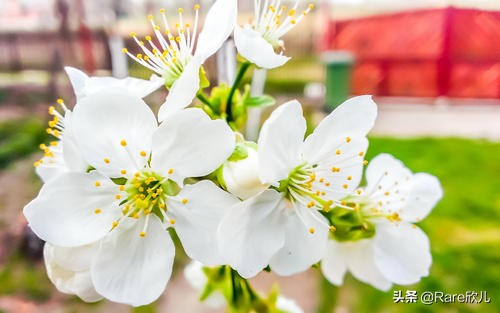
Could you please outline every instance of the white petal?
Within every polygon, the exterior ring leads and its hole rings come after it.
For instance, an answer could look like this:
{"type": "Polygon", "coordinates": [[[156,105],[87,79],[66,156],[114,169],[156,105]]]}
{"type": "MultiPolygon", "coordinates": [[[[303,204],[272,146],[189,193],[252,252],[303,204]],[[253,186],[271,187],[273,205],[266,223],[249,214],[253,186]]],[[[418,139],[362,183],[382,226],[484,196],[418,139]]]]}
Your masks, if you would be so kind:
{"type": "Polygon", "coordinates": [[[85,97],[107,89],[120,88],[140,98],[144,98],[154,92],[164,84],[164,80],[160,77],[156,75],[151,76],[150,80],[146,80],[129,77],[121,79],[110,77],[89,77],[83,72],[71,67],[66,67],[65,69],[69,77],[78,100],[82,100],[85,97]]]}
{"type": "Polygon", "coordinates": [[[404,221],[413,222],[417,222],[426,217],[437,203],[443,196],[443,191],[440,182],[436,177],[426,173],[416,173],[412,178],[409,183],[407,204],[405,208],[400,211],[400,216],[404,221]]]}
{"type": "Polygon", "coordinates": [[[118,189],[114,183],[102,175],[93,172],[89,174],[77,173],[65,173],[51,180],[43,186],[38,196],[24,208],[24,213],[32,230],[42,239],[58,246],[65,247],[74,247],[92,243],[100,239],[108,233],[112,223],[121,213],[114,197],[118,189]],[[96,181],[100,181],[101,187],[93,186],[96,181]],[[93,212],[98,208],[102,211],[99,215],[93,212]]]}
{"type": "Polygon", "coordinates": [[[294,300],[279,296],[276,303],[276,308],[283,312],[288,313],[304,313],[304,312],[297,304],[294,300]]]}
{"type": "MultiPolygon", "coordinates": [[[[82,257],[81,248],[68,249],[56,247],[46,243],[44,247],[44,257],[47,273],[49,278],[59,291],[69,294],[76,295],[86,302],[95,302],[100,300],[103,298],[96,292],[91,279],[89,270],[90,266],[90,259],[88,259],[86,255],[83,255],[86,263],[87,269],[79,271],[74,270],[65,266],[66,265],[83,264],[81,260],[71,255],[70,251],[74,252],[82,257]],[[75,263],[66,262],[66,259],[62,256],[66,256],[75,263]]],[[[85,254],[89,249],[84,248],[85,254]]]]}
{"type": "Polygon", "coordinates": [[[195,97],[200,87],[200,80],[199,73],[201,65],[199,58],[194,57],[185,67],[181,75],[174,83],[171,88],[164,104],[160,108],[158,115],[160,123],[166,120],[169,116],[182,109],[190,105],[195,97]]]}
{"type": "Polygon", "coordinates": [[[318,179],[313,182],[313,191],[318,190],[326,193],[326,199],[339,200],[352,193],[358,186],[362,178],[364,154],[368,146],[368,140],[364,137],[351,138],[348,144],[345,139],[333,139],[328,143],[335,149],[326,155],[323,159],[316,159],[312,161],[307,160],[309,164],[316,164],[319,166],[314,170],[318,179]]]}
{"type": "Polygon", "coordinates": [[[231,0],[217,0],[211,7],[206,16],[203,28],[200,34],[199,34],[195,56],[200,58],[202,64],[203,62],[217,51],[232,33],[237,21],[237,1],[231,0]]]}
{"type": "Polygon", "coordinates": [[[346,256],[343,252],[340,245],[337,241],[332,239],[328,241],[327,250],[324,257],[321,262],[321,269],[323,274],[328,281],[334,285],[339,286],[343,284],[344,276],[347,271],[346,256]]]}
{"type": "Polygon", "coordinates": [[[365,283],[369,284],[378,289],[385,291],[389,290],[392,284],[390,281],[383,276],[377,267],[374,255],[373,240],[368,239],[353,242],[339,243],[341,253],[344,255],[347,266],[350,272],[359,280],[365,283]]]}
{"type": "Polygon", "coordinates": [[[252,148],[247,148],[248,154],[246,159],[235,161],[228,161],[224,164],[222,173],[226,189],[231,193],[244,200],[249,198],[267,189],[269,185],[261,183],[260,176],[259,177],[260,169],[258,155],[257,151],[252,148]]]}
{"type": "Polygon", "coordinates": [[[193,259],[199,261],[208,266],[212,266],[225,264],[219,252],[216,233],[221,220],[227,210],[235,204],[239,202],[237,198],[219,188],[211,181],[205,180],[192,185],[186,185],[176,197],[171,197],[167,198],[167,205],[169,217],[175,220],[174,227],[188,256],[193,259]]]}
{"type": "Polygon", "coordinates": [[[243,278],[249,278],[258,274],[261,270],[267,266],[271,257],[284,245],[285,228],[286,218],[284,212],[282,195],[273,190],[269,190],[233,206],[224,217],[219,227],[218,235],[219,245],[222,254],[226,259],[227,264],[231,265],[243,278]]]}
{"type": "Polygon", "coordinates": [[[51,248],[52,252],[53,261],[65,269],[77,272],[80,271],[88,271],[90,268],[92,260],[96,253],[99,247],[99,242],[82,246],[71,248],[67,248],[54,246],[47,243],[51,248]]]}
{"type": "Polygon", "coordinates": [[[314,264],[320,261],[323,257],[325,252],[328,239],[329,227],[326,220],[318,211],[299,207],[298,208],[299,213],[293,213],[287,217],[284,246],[272,257],[269,264],[274,272],[283,276],[289,276],[306,270],[314,264]]]}
{"type": "Polygon", "coordinates": [[[374,253],[376,265],[385,278],[395,283],[403,285],[416,283],[423,277],[427,276],[432,262],[432,257],[430,253],[430,246],[428,238],[422,230],[407,223],[385,223],[377,225],[376,233],[374,239],[374,253]]]}
{"type": "Polygon", "coordinates": [[[133,173],[143,168],[148,159],[141,156],[141,151],[151,152],[152,133],[157,129],[157,123],[154,114],[146,104],[139,98],[125,92],[120,92],[116,90],[98,92],[85,98],[77,104],[73,112],[72,120],[75,138],[86,161],[95,168],[109,177],[121,177],[120,170],[125,170],[129,173],[133,173]],[[126,140],[126,147],[122,146],[122,140],[126,140]],[[104,160],[108,159],[109,163],[104,160]]]}
{"type": "Polygon", "coordinates": [[[249,25],[245,25],[244,28],[237,26],[235,29],[234,34],[235,44],[239,53],[245,58],[259,67],[267,69],[272,69],[284,65],[290,58],[275,52],[273,46],[263,38],[260,33],[252,29],[249,25]]]}
{"type": "Polygon", "coordinates": [[[65,70],[72,85],[75,94],[76,94],[77,98],[81,98],[85,96],[86,90],[86,84],[89,79],[90,79],[88,75],[84,73],[84,72],[72,67],[64,67],[65,70]]]}
{"type": "Polygon", "coordinates": [[[153,154],[151,164],[154,169],[168,175],[169,168],[174,170],[172,179],[181,185],[185,177],[199,177],[207,175],[217,169],[233,152],[235,145],[235,135],[226,123],[221,120],[212,120],[200,109],[189,108],[178,112],[166,119],[154,134],[153,139],[153,154]]]}
{"type": "Polygon", "coordinates": [[[123,231],[121,225],[109,234],[103,241],[99,251],[92,265],[91,274],[96,290],[106,298],[112,301],[137,306],[149,304],[157,299],[163,292],[171,275],[175,251],[175,248],[169,234],[156,216],[151,216],[145,237],[139,236],[143,226],[142,220],[136,221],[133,226],[123,231]]]}
{"type": "Polygon", "coordinates": [[[370,131],[374,124],[377,113],[377,106],[372,100],[370,96],[360,96],[348,100],[342,104],[331,113],[322,121],[311,135],[307,137],[304,145],[303,152],[305,159],[314,163],[319,159],[323,158],[327,154],[336,150],[335,146],[342,140],[346,140],[348,137],[352,139],[363,137],[370,131]]]}
{"type": "Polygon", "coordinates": [[[393,157],[392,155],[383,153],[378,155],[371,160],[366,170],[367,191],[375,191],[379,185],[386,189],[398,182],[400,184],[409,179],[412,175],[411,171],[405,167],[401,161],[393,157]]]}
{"type": "Polygon", "coordinates": [[[276,109],[264,123],[260,135],[258,142],[258,147],[259,161],[261,168],[260,177],[263,183],[275,184],[281,180],[287,178],[290,172],[296,167],[301,164],[300,152],[306,130],[306,122],[302,114],[302,107],[298,101],[294,100],[284,104],[276,109]]]}

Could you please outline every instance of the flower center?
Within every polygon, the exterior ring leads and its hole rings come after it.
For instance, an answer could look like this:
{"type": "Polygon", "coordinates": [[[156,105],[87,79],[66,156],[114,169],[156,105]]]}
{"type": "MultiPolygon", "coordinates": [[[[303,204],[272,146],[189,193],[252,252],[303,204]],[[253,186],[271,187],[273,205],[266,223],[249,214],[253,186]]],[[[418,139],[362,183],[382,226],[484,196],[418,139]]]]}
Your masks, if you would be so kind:
{"type": "Polygon", "coordinates": [[[279,191],[284,192],[287,198],[292,201],[296,201],[301,203],[309,208],[315,207],[327,211],[337,202],[331,199],[327,199],[325,189],[322,187],[327,187],[331,184],[323,178],[318,178],[315,170],[318,165],[311,165],[304,163],[293,170],[287,179],[280,181],[279,191]]]}
{"type": "Polygon", "coordinates": [[[192,28],[190,23],[185,23],[183,17],[183,9],[178,8],[178,21],[175,25],[175,28],[170,28],[165,9],[161,9],[160,13],[163,24],[163,28],[156,24],[152,15],[147,16],[153,29],[156,40],[154,43],[152,36],[146,36],[145,40],[149,46],[148,48],[145,42],[138,39],[136,33],[132,32],[131,35],[143,53],[133,55],[125,47],[123,50],[128,56],[143,66],[162,76],[165,80],[166,87],[170,88],[175,81],[182,73],[185,66],[192,58],[198,35],[199,5],[194,5],[195,12],[194,25],[192,28]]]}
{"type": "Polygon", "coordinates": [[[309,4],[306,10],[301,13],[297,14],[297,11],[300,0],[296,0],[295,4],[290,8],[280,4],[281,0],[273,0],[269,1],[255,0],[255,19],[252,24],[252,27],[257,31],[262,34],[263,38],[271,44],[276,49],[284,49],[284,43],[280,38],[292,29],[314,8],[314,4],[309,4]]]}

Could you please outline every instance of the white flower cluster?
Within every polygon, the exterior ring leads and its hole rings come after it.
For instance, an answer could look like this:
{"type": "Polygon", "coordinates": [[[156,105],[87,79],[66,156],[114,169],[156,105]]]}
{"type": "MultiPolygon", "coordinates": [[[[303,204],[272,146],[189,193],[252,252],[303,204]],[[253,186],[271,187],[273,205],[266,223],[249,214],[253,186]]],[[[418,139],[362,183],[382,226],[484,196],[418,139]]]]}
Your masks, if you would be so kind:
{"type": "MultiPolygon", "coordinates": [[[[176,28],[170,28],[165,11],[161,10],[161,27],[149,16],[155,36],[142,41],[132,34],[142,52],[136,55],[124,50],[133,59],[156,73],[150,80],[90,77],[73,68],[66,68],[78,100],[71,112],[61,100],[62,113],[52,107],[48,110],[53,116],[47,131],[58,139],[41,147],[46,155],[34,165],[44,184],[38,196],[23,209],[32,230],[46,242],[45,258],[48,275],[60,291],[76,295],[88,302],[103,298],[136,306],[152,303],[162,294],[171,275],[176,250],[170,234],[176,233],[186,254],[197,263],[185,272],[201,291],[211,278],[202,271],[201,267],[229,266],[243,280],[268,269],[280,275],[292,275],[306,270],[320,261],[323,275],[334,284],[341,284],[345,273],[349,271],[357,278],[385,291],[393,284],[412,284],[427,275],[431,262],[429,243],[425,234],[413,224],[426,216],[443,195],[436,177],[424,173],[413,174],[399,161],[388,155],[377,156],[366,170],[367,187],[360,188],[368,143],[366,136],[375,123],[378,108],[369,96],[352,98],[330,113],[306,139],[306,123],[300,102],[294,100],[279,106],[264,123],[257,143],[247,142],[228,119],[234,88],[221,102],[205,97],[201,108],[187,108],[205,87],[204,61],[218,50],[233,31],[238,52],[251,64],[268,69],[283,65],[289,59],[281,54],[284,44],[281,37],[292,28],[312,9],[312,5],[297,13],[300,1],[290,8],[279,6],[280,1],[255,1],[255,19],[244,27],[236,26],[237,8],[235,0],[217,0],[208,12],[201,33],[197,34],[199,6],[195,6],[195,26],[184,23],[181,8],[176,28]],[[157,117],[142,99],[163,85],[170,91],[157,117]]],[[[274,312],[302,312],[293,301],[278,297],[274,300],[274,312]]],[[[216,292],[211,299],[219,303],[224,297],[216,292]]]]}

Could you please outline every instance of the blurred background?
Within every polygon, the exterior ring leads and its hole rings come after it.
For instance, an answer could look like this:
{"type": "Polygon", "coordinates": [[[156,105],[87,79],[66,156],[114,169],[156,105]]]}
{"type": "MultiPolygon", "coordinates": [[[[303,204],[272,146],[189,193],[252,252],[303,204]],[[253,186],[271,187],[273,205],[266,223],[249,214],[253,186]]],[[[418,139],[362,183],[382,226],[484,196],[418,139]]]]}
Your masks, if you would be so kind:
{"type": "MultiPolygon", "coordinates": [[[[317,269],[289,278],[279,278],[265,272],[252,281],[260,292],[267,293],[274,281],[279,281],[284,295],[295,299],[307,313],[396,312],[500,312],[500,191],[500,2],[496,0],[326,0],[314,2],[317,9],[286,36],[286,54],[294,58],[285,66],[268,72],[265,92],[278,97],[278,103],[296,97],[303,103],[311,127],[350,95],[372,94],[379,105],[379,118],[371,137],[368,159],[381,152],[388,152],[403,160],[411,170],[429,172],[439,177],[445,189],[445,196],[428,218],[418,225],[430,236],[434,260],[430,275],[414,286],[396,287],[384,294],[347,276],[345,286],[336,289],[321,279],[317,269]],[[487,291],[492,299],[491,304],[393,304],[393,290],[441,291],[445,293],[458,293],[487,291]]],[[[200,3],[206,11],[212,1],[126,0],[0,0],[0,313],[141,312],[221,312],[205,308],[197,302],[197,295],[183,279],[182,268],[186,259],[179,250],[180,260],[165,294],[156,304],[134,309],[104,301],[90,305],[57,292],[47,278],[41,257],[42,243],[30,232],[21,213],[23,206],[37,194],[41,183],[34,173],[32,163],[41,157],[38,145],[49,140],[45,131],[48,119],[47,108],[61,97],[72,107],[75,98],[62,66],[75,66],[92,75],[134,76],[148,79],[150,73],[125,58],[121,51],[124,46],[134,53],[138,50],[128,34],[132,31],[143,37],[151,32],[145,16],[164,8],[174,16],[178,7],[184,7],[187,15],[194,4],[200,3]]],[[[240,1],[242,23],[252,18],[253,1],[240,1]]],[[[212,81],[217,82],[217,70],[221,65],[214,56],[206,65],[212,81]]],[[[148,98],[148,102],[162,104],[165,91],[159,91],[148,98]]],[[[252,116],[257,122],[269,112],[258,112],[252,116]]]]}

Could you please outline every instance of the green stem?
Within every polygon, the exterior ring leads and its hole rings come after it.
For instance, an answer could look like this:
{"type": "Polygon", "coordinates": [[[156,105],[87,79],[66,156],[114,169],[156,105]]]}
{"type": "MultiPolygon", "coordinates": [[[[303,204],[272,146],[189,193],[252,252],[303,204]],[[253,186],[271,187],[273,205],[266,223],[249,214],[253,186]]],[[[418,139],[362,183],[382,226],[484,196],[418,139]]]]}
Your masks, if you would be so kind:
{"type": "Polygon", "coordinates": [[[234,119],[232,115],[232,100],[234,95],[246,72],[250,67],[252,63],[247,61],[242,64],[238,72],[227,99],[226,108],[226,112],[227,116],[226,118],[228,122],[233,121],[234,121],[234,119]]]}
{"type": "Polygon", "coordinates": [[[329,281],[322,277],[320,284],[321,284],[320,289],[321,290],[320,295],[319,304],[317,310],[318,313],[329,313],[334,312],[336,305],[339,287],[332,285],[329,281]]]}
{"type": "Polygon", "coordinates": [[[207,105],[211,108],[212,108],[211,105],[210,101],[206,98],[205,94],[201,91],[197,93],[197,98],[203,103],[207,105]]]}

